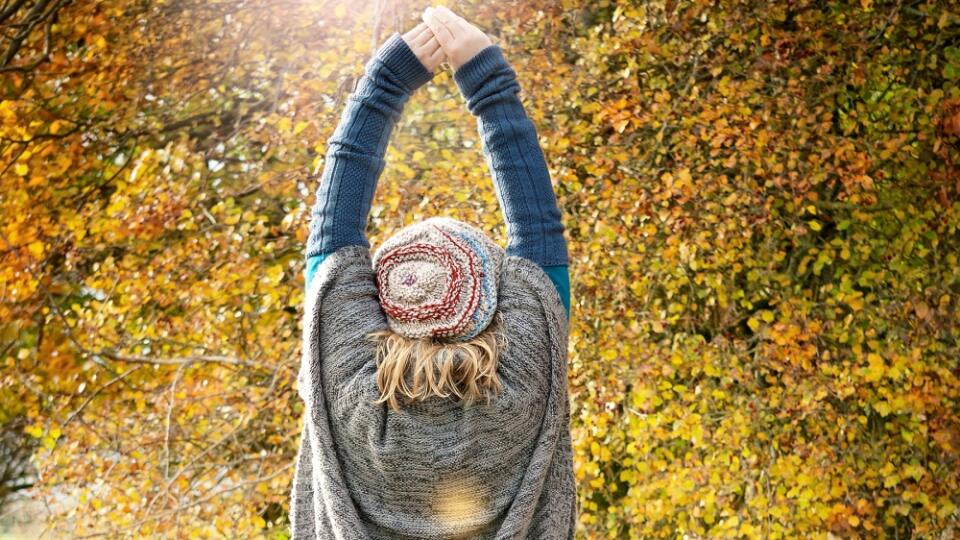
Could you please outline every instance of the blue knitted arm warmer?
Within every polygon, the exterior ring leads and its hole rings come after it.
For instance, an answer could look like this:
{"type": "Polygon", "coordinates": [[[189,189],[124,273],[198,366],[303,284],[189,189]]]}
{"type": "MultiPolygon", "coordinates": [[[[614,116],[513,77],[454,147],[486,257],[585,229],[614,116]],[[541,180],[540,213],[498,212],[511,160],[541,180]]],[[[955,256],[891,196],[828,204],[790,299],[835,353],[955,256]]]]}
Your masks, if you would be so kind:
{"type": "Polygon", "coordinates": [[[567,243],[564,237],[560,211],[534,124],[528,117],[518,96],[520,88],[515,71],[509,66],[500,47],[494,44],[487,47],[455,71],[454,79],[466,101],[468,110],[476,117],[485,155],[507,226],[508,236],[507,253],[527,258],[539,264],[555,284],[569,316],[570,308],[570,293],[567,243]]]}
{"type": "Polygon", "coordinates": [[[338,126],[328,140],[326,158],[315,202],[312,209],[309,235],[306,249],[308,281],[324,255],[348,245],[370,246],[364,232],[378,179],[385,165],[384,157],[392,130],[399,118],[406,102],[415,90],[430,80],[434,74],[423,65],[398,32],[394,32],[381,46],[365,65],[364,72],[355,89],[349,96],[338,126]]]}
{"type": "MultiPolygon", "coordinates": [[[[426,70],[398,33],[393,33],[366,65],[364,75],[349,98],[336,130],[328,141],[327,156],[311,218],[306,254],[307,262],[305,271],[307,287],[326,255],[345,245],[370,246],[364,232],[377,181],[385,163],[383,156],[392,130],[410,94],[431,79],[434,74],[426,70]]],[[[476,115],[495,189],[508,225],[508,253],[526,257],[541,265],[556,287],[569,317],[570,292],[566,242],[554,193],[532,122],[528,119],[516,94],[519,90],[514,73],[504,59],[498,46],[490,46],[457,70],[455,80],[467,100],[469,110],[476,115]]]]}

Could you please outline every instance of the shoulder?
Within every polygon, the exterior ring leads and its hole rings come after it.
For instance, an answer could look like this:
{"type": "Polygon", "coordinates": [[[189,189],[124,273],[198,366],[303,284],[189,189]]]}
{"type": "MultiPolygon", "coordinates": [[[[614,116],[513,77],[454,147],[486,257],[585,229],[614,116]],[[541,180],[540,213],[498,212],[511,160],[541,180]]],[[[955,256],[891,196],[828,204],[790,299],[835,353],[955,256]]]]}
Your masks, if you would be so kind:
{"type": "Polygon", "coordinates": [[[372,349],[368,337],[369,333],[386,328],[387,324],[379,302],[369,249],[363,246],[355,245],[342,247],[330,253],[319,265],[306,293],[304,305],[304,347],[310,354],[311,362],[316,363],[319,369],[321,357],[326,359],[322,364],[332,388],[369,364],[372,357],[372,349]]]}
{"type": "Polygon", "coordinates": [[[520,315],[528,319],[533,316],[542,320],[542,324],[555,325],[566,335],[568,322],[565,308],[557,288],[543,267],[531,260],[521,256],[507,254],[504,259],[501,271],[501,279],[498,297],[498,307],[507,316],[520,315]]]}
{"type": "Polygon", "coordinates": [[[336,319],[347,319],[380,315],[375,279],[369,250],[366,246],[353,245],[342,247],[326,256],[317,266],[306,291],[305,304],[305,315],[336,319]]]}
{"type": "Polygon", "coordinates": [[[532,288],[536,293],[541,294],[560,303],[560,297],[548,272],[539,264],[523,256],[506,254],[501,269],[501,276],[503,280],[503,287],[510,288],[522,284],[532,288]]]}
{"type": "Polygon", "coordinates": [[[330,253],[312,257],[308,261],[308,270],[310,278],[307,283],[308,297],[313,295],[309,293],[329,288],[333,283],[365,278],[373,276],[371,257],[368,247],[357,245],[350,245],[341,247],[330,253]]]}

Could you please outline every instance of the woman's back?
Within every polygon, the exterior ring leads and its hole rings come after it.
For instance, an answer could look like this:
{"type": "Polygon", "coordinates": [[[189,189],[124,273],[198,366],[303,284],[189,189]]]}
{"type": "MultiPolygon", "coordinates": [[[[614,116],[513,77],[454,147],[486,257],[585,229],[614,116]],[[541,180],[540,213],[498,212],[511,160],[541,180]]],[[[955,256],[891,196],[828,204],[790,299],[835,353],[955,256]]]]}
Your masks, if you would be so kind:
{"type": "MultiPolygon", "coordinates": [[[[504,259],[498,293],[499,328],[507,339],[496,366],[503,389],[487,403],[481,401],[467,406],[455,399],[435,397],[403,404],[398,411],[374,402],[381,393],[376,384],[376,348],[366,335],[388,326],[380,305],[368,250],[360,246],[342,248],[323,263],[312,292],[317,304],[308,314],[313,317],[315,341],[327,414],[314,417],[314,422],[329,423],[330,444],[343,474],[330,471],[333,486],[338,475],[356,507],[356,522],[370,538],[519,538],[544,536],[534,529],[567,530],[574,517],[575,493],[568,425],[566,356],[567,328],[565,312],[555,287],[540,267],[527,259],[510,255],[504,259]]],[[[317,388],[308,384],[310,373],[301,373],[300,389],[317,388]]],[[[332,516],[341,528],[351,519],[343,515],[332,516]]],[[[324,407],[312,407],[311,411],[322,412],[324,407]]],[[[309,402],[319,396],[303,396],[309,402]]]]}
{"type": "Polygon", "coordinates": [[[324,170],[313,208],[307,247],[307,288],[302,362],[297,385],[306,407],[290,508],[293,538],[367,539],[572,539],[578,513],[569,428],[566,353],[570,302],[567,247],[560,212],[536,131],[518,97],[519,85],[500,48],[475,27],[440,7],[428,22],[403,35],[394,33],[370,59],[328,144],[324,170]],[[476,122],[506,225],[508,245],[504,250],[481,231],[450,218],[435,217],[404,228],[382,243],[371,259],[365,228],[389,136],[410,94],[434,76],[427,66],[438,66],[438,39],[456,61],[454,77],[476,122]],[[442,394],[452,385],[469,397],[495,389],[490,401],[423,395],[419,389],[442,394]],[[415,396],[393,408],[386,398],[415,396]],[[417,375],[440,376],[418,386],[417,375]],[[412,366],[412,391],[403,381],[412,366]]]}

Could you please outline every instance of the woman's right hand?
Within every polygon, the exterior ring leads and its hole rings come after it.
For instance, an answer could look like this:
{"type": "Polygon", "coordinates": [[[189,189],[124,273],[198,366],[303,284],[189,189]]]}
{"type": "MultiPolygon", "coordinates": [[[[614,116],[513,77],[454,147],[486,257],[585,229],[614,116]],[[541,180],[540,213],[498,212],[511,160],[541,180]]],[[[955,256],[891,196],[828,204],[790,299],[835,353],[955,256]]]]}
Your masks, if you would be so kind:
{"type": "Polygon", "coordinates": [[[428,25],[442,48],[448,62],[455,71],[487,47],[491,45],[492,41],[484,32],[444,6],[426,8],[422,16],[423,21],[428,25]]]}
{"type": "Polygon", "coordinates": [[[444,58],[445,54],[427,24],[421,22],[409,31],[402,35],[403,39],[428,71],[433,72],[439,67],[444,58]]]}

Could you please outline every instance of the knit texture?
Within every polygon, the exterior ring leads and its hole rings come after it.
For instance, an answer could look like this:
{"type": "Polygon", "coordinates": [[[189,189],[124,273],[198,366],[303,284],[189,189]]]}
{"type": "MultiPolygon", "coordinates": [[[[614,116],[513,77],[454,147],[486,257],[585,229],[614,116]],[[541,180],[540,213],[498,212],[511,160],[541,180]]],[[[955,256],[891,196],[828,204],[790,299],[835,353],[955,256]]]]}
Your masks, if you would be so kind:
{"type": "Polygon", "coordinates": [[[515,72],[507,62],[500,47],[494,44],[487,47],[459,68],[454,75],[455,81],[465,99],[468,110],[477,117],[478,131],[482,139],[482,149],[493,177],[494,187],[507,225],[508,237],[507,253],[525,257],[543,266],[567,265],[569,257],[561,217],[543,152],[539,143],[535,127],[526,114],[518,95],[520,88],[515,72]]]}
{"type": "Polygon", "coordinates": [[[393,128],[400,117],[404,106],[413,92],[432,78],[433,74],[421,63],[399,33],[394,32],[366,63],[356,88],[348,97],[338,125],[327,142],[326,158],[311,217],[306,257],[330,252],[347,245],[370,246],[364,232],[378,179],[385,165],[385,153],[393,128]]]}
{"type": "MultiPolygon", "coordinates": [[[[507,226],[507,252],[528,258],[545,267],[557,287],[568,313],[570,304],[567,244],[564,238],[561,216],[534,125],[527,116],[518,95],[520,87],[499,46],[492,45],[459,68],[453,76],[472,114],[476,116],[483,149],[507,226]]],[[[364,231],[379,177],[385,165],[384,157],[390,136],[410,95],[434,76],[426,69],[399,34],[394,32],[367,63],[355,89],[349,96],[339,124],[328,141],[323,171],[311,214],[310,228],[306,251],[308,284],[324,255],[346,245],[370,246],[364,231]]]]}
{"type": "Polygon", "coordinates": [[[466,341],[475,337],[488,326],[496,310],[499,272],[505,251],[480,230],[466,223],[447,217],[432,217],[404,228],[386,240],[373,255],[373,263],[381,306],[393,331],[410,338],[435,337],[449,342],[466,341]]]}
{"type": "Polygon", "coordinates": [[[523,257],[505,255],[501,271],[498,304],[507,343],[496,368],[504,389],[488,404],[482,401],[466,407],[450,398],[433,397],[391,410],[387,404],[371,404],[379,395],[375,380],[376,362],[374,346],[365,336],[388,325],[380,306],[369,249],[348,245],[324,259],[306,297],[302,362],[298,377],[298,392],[305,404],[302,435],[296,463],[290,513],[293,539],[573,539],[578,510],[573,468],[567,378],[568,326],[558,293],[540,266],[523,257]]]}

